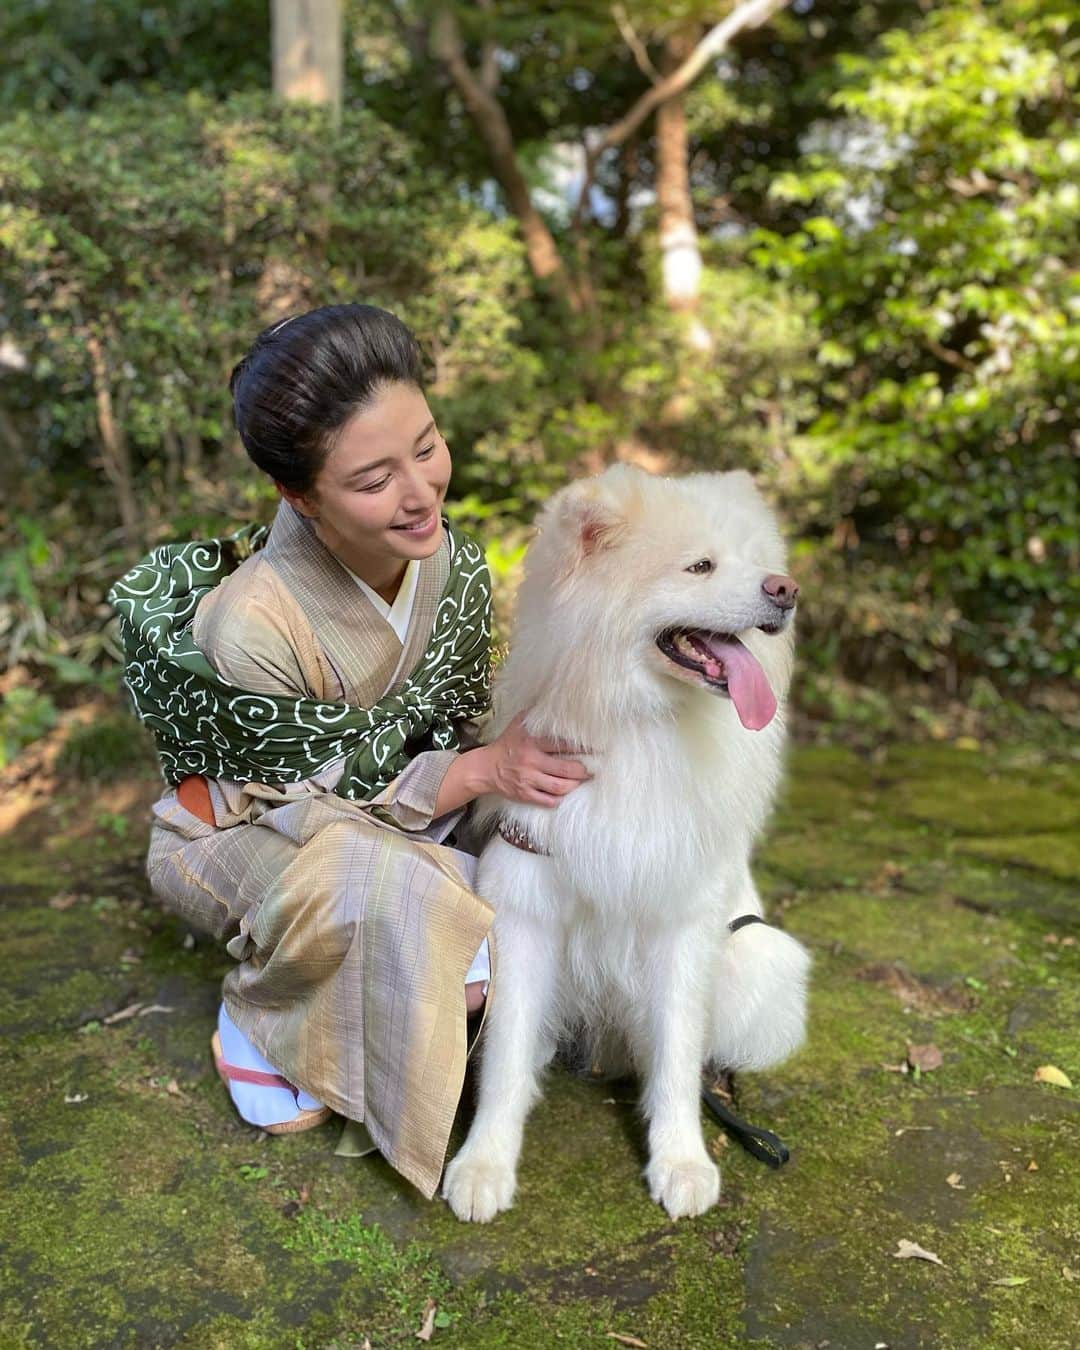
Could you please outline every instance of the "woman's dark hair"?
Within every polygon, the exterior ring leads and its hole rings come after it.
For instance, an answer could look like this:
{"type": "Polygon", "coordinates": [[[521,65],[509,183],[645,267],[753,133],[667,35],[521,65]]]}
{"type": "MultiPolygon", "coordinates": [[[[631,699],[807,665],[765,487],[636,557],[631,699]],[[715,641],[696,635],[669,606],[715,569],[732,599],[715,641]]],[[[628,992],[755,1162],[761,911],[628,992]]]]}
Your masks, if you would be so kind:
{"type": "Polygon", "coordinates": [[[259,334],[251,348],[233,370],[230,381],[236,425],[250,460],[284,487],[302,494],[310,491],[338,433],[352,415],[370,404],[384,385],[400,381],[422,388],[422,356],[414,336],[400,320],[384,310],[364,304],[343,304],[319,308],[272,325],[259,334]]]}

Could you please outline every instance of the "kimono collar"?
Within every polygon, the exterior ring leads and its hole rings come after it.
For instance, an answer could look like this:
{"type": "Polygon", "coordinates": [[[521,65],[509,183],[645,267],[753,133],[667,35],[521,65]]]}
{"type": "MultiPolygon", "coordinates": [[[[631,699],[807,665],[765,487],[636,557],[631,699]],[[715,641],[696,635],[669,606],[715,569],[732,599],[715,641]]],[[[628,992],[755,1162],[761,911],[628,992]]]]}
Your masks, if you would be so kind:
{"type": "Polygon", "coordinates": [[[436,606],[444,591],[450,571],[449,535],[435,555],[420,562],[412,614],[404,643],[359,588],[347,569],[318,538],[312,524],[285,500],[280,505],[264,550],[264,557],[296,599],[342,685],[347,702],[368,706],[399,690],[425,650],[430,639],[436,606]]]}

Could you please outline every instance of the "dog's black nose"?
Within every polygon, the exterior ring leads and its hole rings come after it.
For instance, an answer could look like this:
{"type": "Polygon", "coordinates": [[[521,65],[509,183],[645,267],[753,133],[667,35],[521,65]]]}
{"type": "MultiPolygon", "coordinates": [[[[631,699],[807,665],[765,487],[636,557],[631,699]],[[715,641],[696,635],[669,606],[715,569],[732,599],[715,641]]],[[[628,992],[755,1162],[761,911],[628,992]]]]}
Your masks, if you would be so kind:
{"type": "Polygon", "coordinates": [[[780,574],[769,574],[762,583],[762,590],[776,605],[785,610],[794,608],[800,591],[798,585],[792,577],[780,574]]]}

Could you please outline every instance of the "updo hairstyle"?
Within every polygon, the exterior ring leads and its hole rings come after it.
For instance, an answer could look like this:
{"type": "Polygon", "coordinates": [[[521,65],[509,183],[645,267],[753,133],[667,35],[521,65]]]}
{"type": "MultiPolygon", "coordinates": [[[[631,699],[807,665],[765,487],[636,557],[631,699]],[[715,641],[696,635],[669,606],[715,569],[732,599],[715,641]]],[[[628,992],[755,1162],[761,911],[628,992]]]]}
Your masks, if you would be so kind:
{"type": "Polygon", "coordinates": [[[353,414],[371,404],[383,386],[399,381],[422,388],[422,356],[415,337],[399,319],[384,310],[364,304],[344,304],[322,307],[275,324],[262,331],[229,377],[236,425],[244,447],[253,463],[288,490],[303,494],[310,492],[339,432],[353,414]]]}

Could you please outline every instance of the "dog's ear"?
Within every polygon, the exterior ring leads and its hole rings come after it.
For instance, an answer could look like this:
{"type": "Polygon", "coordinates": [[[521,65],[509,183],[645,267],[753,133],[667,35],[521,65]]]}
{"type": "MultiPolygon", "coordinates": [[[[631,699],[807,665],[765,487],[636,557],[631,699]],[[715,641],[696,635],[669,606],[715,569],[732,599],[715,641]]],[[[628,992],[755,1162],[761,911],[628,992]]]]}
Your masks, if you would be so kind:
{"type": "Polygon", "coordinates": [[[626,523],[625,519],[609,504],[589,493],[578,490],[569,492],[561,504],[560,525],[577,547],[568,549],[575,563],[614,547],[626,523]]]}
{"type": "Polygon", "coordinates": [[[578,522],[578,530],[581,553],[586,557],[610,547],[615,544],[625,522],[607,508],[597,503],[589,503],[581,513],[578,522]]]}

